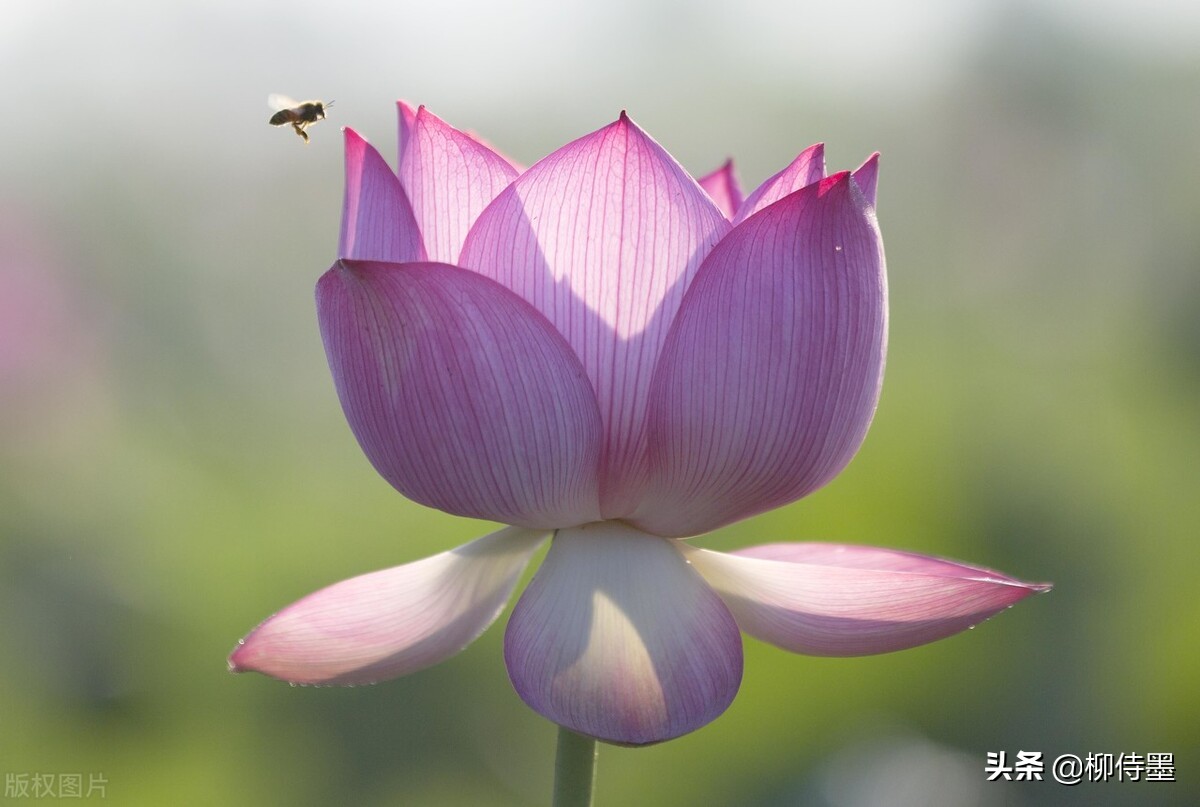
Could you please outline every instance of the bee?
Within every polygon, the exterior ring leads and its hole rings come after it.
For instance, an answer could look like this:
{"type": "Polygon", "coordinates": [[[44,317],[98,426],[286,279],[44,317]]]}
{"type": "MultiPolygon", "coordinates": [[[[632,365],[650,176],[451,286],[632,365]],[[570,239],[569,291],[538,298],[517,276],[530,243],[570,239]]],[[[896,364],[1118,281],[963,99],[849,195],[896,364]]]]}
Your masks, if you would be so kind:
{"type": "Polygon", "coordinates": [[[277,110],[269,120],[270,124],[276,126],[291,124],[296,133],[308,144],[309,136],[304,130],[310,125],[325,118],[325,110],[333,105],[332,101],[327,103],[319,100],[314,100],[298,102],[286,96],[272,93],[268,98],[268,105],[273,109],[277,110]]]}

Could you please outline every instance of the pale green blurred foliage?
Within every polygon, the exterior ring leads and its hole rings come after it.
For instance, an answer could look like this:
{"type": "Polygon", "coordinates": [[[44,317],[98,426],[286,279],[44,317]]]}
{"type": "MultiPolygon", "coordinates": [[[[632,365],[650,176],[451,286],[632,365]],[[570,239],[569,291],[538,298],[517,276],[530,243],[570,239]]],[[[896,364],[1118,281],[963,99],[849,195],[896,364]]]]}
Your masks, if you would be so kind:
{"type": "MultiPolygon", "coordinates": [[[[334,258],[341,190],[340,125],[353,125],[393,158],[392,96],[422,102],[525,162],[614,118],[621,106],[697,174],[734,154],[748,190],[814,140],[827,140],[831,169],[853,168],[875,148],[883,152],[879,201],[891,281],[891,344],[883,400],[865,447],[843,476],[809,499],[700,539],[714,548],[803,539],[873,543],[956,557],[1057,586],[965,635],[904,653],[853,660],[799,658],[747,639],[746,678],[734,706],[709,728],[657,748],[601,750],[599,805],[1193,804],[1200,767],[1200,602],[1195,596],[1200,373],[1200,58],[1108,44],[1068,18],[996,13],[932,77],[882,91],[838,86],[838,63],[810,75],[739,68],[754,44],[707,42],[709,71],[690,82],[680,67],[657,81],[655,51],[615,43],[617,67],[580,64],[578,76],[462,96],[421,71],[390,70],[404,55],[359,53],[346,27],[323,34],[302,7],[278,35],[257,17],[238,30],[181,13],[183,51],[150,37],[143,51],[90,51],[118,93],[69,95],[70,76],[90,70],[86,59],[27,57],[19,105],[10,100],[0,160],[0,313],[0,337],[0,773],[104,773],[110,804],[540,804],[548,791],[554,731],[511,692],[500,655],[503,621],[454,661],[395,682],[361,689],[305,689],[225,671],[224,656],[255,621],[318,586],[456,546],[489,528],[409,504],[372,472],[345,425],[326,369],[311,298],[314,281],[334,258]],[[986,751],[1065,753],[1174,751],[1181,782],[1170,784],[983,783],[986,751]],[[309,93],[339,99],[309,146],[265,124],[267,92],[309,93]]],[[[689,52],[668,24],[677,9],[661,3],[634,42],[689,52]]]]}

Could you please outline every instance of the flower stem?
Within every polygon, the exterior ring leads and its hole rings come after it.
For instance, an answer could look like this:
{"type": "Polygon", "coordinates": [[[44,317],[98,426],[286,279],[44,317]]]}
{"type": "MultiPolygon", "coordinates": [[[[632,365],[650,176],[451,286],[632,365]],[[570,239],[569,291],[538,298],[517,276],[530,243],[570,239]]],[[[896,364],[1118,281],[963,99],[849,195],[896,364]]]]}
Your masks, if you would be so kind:
{"type": "Polygon", "coordinates": [[[553,807],[592,807],[598,751],[596,740],[582,736],[560,726],[558,732],[553,799],[553,807]]]}

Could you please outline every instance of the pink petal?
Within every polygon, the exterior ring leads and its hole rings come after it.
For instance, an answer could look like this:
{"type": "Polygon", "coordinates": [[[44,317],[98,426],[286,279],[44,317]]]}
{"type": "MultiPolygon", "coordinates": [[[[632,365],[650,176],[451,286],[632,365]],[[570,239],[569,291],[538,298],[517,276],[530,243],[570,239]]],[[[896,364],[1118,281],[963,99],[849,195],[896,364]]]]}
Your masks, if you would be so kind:
{"type": "Polygon", "coordinates": [[[526,299],[546,315],[578,354],[596,391],[606,431],[601,505],[606,518],[627,514],[638,499],[645,474],[643,457],[645,405],[650,379],[670,323],[701,260],[730,226],[698,184],[658,145],[623,114],[618,121],[551,154],[524,173],[480,216],[464,247],[460,263],[494,279],[526,299]]]}
{"type": "Polygon", "coordinates": [[[332,372],[348,421],[367,456],[382,476],[412,500],[456,514],[544,529],[596,519],[598,511],[597,475],[601,429],[595,399],[577,358],[547,320],[508,290],[479,275],[441,263],[397,264],[340,261],[320,279],[317,290],[318,315],[332,372]]]}
{"type": "Polygon", "coordinates": [[[492,143],[487,140],[474,130],[464,129],[461,132],[475,141],[486,149],[502,159],[506,163],[518,174],[523,173],[526,168],[523,164],[515,160],[495,147],[492,143]]]}
{"type": "Polygon", "coordinates": [[[709,256],[692,286],[669,336],[652,388],[649,407],[648,452],[652,473],[646,497],[630,523],[652,533],[675,536],[698,534],[796,500],[827,483],[849,462],[864,438],[875,409],[881,384],[886,340],[886,285],[881,241],[873,212],[845,171],[785,198],[739,225],[709,256]]]}
{"type": "Polygon", "coordinates": [[[723,603],[682,558],[676,543],[645,534],[611,521],[558,532],[540,570],[514,609],[505,637],[505,658],[514,687],[528,705],[551,720],[581,734],[615,743],[637,745],[672,739],[703,726],[723,712],[738,691],[742,669],[742,648],[737,626],[723,603]]]}
{"type": "MultiPolygon", "coordinates": [[[[413,128],[419,108],[404,100],[397,100],[399,120],[399,153],[402,160],[406,148],[411,141],[413,128]]],[[[525,170],[522,165],[497,149],[489,142],[472,130],[458,130],[506,161],[519,174],[525,170]]]]}
{"type": "Polygon", "coordinates": [[[685,556],[724,599],[744,632],[790,651],[820,656],[852,656],[889,652],[928,643],[965,630],[1034,593],[1050,589],[1048,585],[1026,583],[987,569],[920,555],[878,548],[828,544],[773,544],[728,554],[686,547],[685,556]]]}
{"type": "Polygon", "coordinates": [[[352,129],[344,128],[346,184],[338,254],[342,258],[396,262],[423,261],[426,256],[413,211],[396,177],[376,150],[352,129]]]}
{"type": "Polygon", "coordinates": [[[784,169],[762,183],[743,203],[739,208],[733,223],[740,223],[752,215],[795,191],[819,181],[825,176],[824,144],[818,143],[804,150],[784,169]]]}
{"type": "Polygon", "coordinates": [[[870,206],[875,206],[878,172],[879,152],[874,152],[859,168],[854,171],[852,175],[870,206]]]}
{"type": "Polygon", "coordinates": [[[487,629],[504,608],[526,564],[548,534],[510,527],[458,548],[419,561],[345,580],[309,595],[264,621],[242,641],[228,659],[233,672],[256,671],[293,683],[346,685],[371,683],[404,675],[428,667],[457,654],[487,629]]]}
{"type": "Polygon", "coordinates": [[[712,199],[717,206],[728,219],[733,219],[742,203],[744,196],[734,170],[731,158],[722,167],[699,179],[699,183],[712,199]]]}
{"type": "Polygon", "coordinates": [[[409,102],[402,100],[397,100],[398,122],[398,162],[402,162],[406,150],[411,143],[418,109],[409,102]]]}
{"type": "Polygon", "coordinates": [[[457,264],[463,242],[470,227],[485,207],[517,176],[518,172],[508,161],[475,138],[450,126],[422,106],[414,112],[405,102],[399,102],[401,141],[398,177],[411,201],[430,260],[457,264]]]}

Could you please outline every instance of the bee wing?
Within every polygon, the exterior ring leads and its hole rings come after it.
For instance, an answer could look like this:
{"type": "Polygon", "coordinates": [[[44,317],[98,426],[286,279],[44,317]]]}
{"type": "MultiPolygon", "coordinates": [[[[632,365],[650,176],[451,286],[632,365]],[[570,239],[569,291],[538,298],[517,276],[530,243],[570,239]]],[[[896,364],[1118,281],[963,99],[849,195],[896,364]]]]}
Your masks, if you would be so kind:
{"type": "Polygon", "coordinates": [[[286,95],[275,93],[270,93],[267,98],[267,102],[268,106],[271,110],[276,111],[298,107],[300,103],[286,95]]]}

